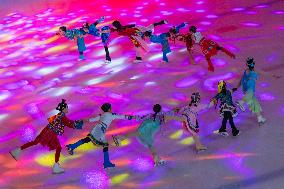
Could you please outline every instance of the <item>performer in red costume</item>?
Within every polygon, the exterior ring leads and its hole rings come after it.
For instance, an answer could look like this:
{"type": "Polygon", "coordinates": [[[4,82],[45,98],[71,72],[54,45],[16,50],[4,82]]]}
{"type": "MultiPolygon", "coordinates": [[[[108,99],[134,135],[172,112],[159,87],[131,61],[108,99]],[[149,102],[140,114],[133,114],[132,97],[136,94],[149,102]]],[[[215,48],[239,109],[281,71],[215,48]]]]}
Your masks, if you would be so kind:
{"type": "Polygon", "coordinates": [[[82,120],[76,121],[69,120],[66,116],[68,112],[68,106],[65,100],[63,99],[62,98],[62,102],[58,104],[57,108],[55,109],[60,111],[58,114],[53,116],[49,118],[48,119],[49,124],[44,128],[34,141],[29,142],[25,144],[20,147],[10,151],[10,153],[15,160],[18,160],[20,155],[21,151],[32,146],[39,144],[49,147],[49,150],[56,150],[55,155],[55,163],[53,167],[53,173],[58,174],[62,173],[65,171],[60,166],[58,162],[59,162],[60,155],[62,147],[61,146],[58,137],[58,135],[62,135],[64,133],[64,129],[66,126],[70,128],[77,129],[82,129],[83,122],[82,120]]]}
{"type": "Polygon", "coordinates": [[[232,58],[235,59],[235,55],[231,52],[223,47],[222,47],[214,41],[209,39],[207,39],[199,32],[197,32],[197,30],[196,26],[191,26],[190,29],[190,34],[192,34],[192,39],[193,41],[201,46],[201,49],[208,63],[208,70],[213,72],[214,71],[214,67],[211,61],[211,57],[216,55],[219,50],[220,50],[232,58]]]}
{"type": "Polygon", "coordinates": [[[117,35],[125,36],[129,37],[135,47],[136,53],[136,59],[133,61],[137,63],[142,62],[142,59],[141,50],[143,50],[146,52],[150,51],[149,50],[147,43],[144,40],[144,32],[151,30],[156,26],[161,25],[165,23],[165,21],[163,20],[157,23],[151,24],[151,25],[147,27],[137,26],[134,24],[123,26],[120,22],[116,20],[112,24],[114,28],[111,28],[111,32],[116,32],[119,34],[117,35]]]}

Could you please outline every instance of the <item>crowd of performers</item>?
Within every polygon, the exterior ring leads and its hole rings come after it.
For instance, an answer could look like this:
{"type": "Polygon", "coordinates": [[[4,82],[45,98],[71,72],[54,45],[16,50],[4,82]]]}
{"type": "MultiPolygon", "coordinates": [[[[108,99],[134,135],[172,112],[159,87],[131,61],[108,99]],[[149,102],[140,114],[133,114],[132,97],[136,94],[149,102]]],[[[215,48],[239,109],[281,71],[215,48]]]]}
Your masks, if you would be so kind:
{"type": "MultiPolygon", "coordinates": [[[[198,115],[201,110],[217,106],[219,101],[219,113],[222,119],[221,125],[220,129],[214,131],[214,134],[225,136],[229,135],[226,129],[228,119],[231,126],[232,132],[232,136],[238,136],[240,133],[239,129],[235,126],[234,117],[237,116],[237,107],[245,112],[244,103],[248,105],[250,111],[256,115],[257,121],[260,125],[264,124],[266,121],[262,114],[262,109],[259,101],[255,94],[255,88],[259,73],[255,71],[255,62],[253,58],[247,58],[246,63],[247,69],[245,69],[240,81],[235,88],[229,89],[225,80],[219,80],[217,94],[211,100],[209,104],[200,104],[201,96],[198,91],[192,94],[189,102],[182,107],[175,107],[170,111],[164,112],[161,105],[157,104],[153,105],[153,113],[144,116],[132,115],[119,115],[112,112],[112,107],[110,103],[104,103],[101,107],[102,113],[94,117],[82,120],[73,121],[67,118],[68,110],[68,105],[63,98],[56,108],[59,113],[49,118],[47,125],[34,140],[14,149],[10,153],[15,160],[18,160],[22,151],[35,145],[40,144],[47,147],[51,150],[55,150],[55,163],[53,167],[53,173],[63,173],[64,169],[60,167],[59,162],[60,155],[62,148],[58,136],[63,134],[65,127],[76,129],[82,129],[83,123],[86,122],[94,123],[93,128],[87,136],[72,144],[65,145],[69,155],[73,155],[76,148],[83,144],[91,142],[97,146],[102,147],[104,160],[103,168],[111,168],[116,166],[109,160],[109,143],[106,137],[106,133],[111,125],[113,120],[118,119],[131,120],[135,120],[141,123],[134,132],[128,133],[124,135],[113,136],[113,140],[118,147],[124,139],[135,136],[150,152],[153,157],[154,165],[157,166],[166,163],[158,154],[154,145],[156,134],[160,131],[163,124],[170,120],[175,120],[180,122],[189,134],[191,134],[195,143],[197,152],[202,151],[208,148],[201,142],[198,135],[199,131],[198,115]],[[241,85],[244,96],[241,100],[234,102],[232,96],[233,92],[237,91],[241,85]]],[[[95,31],[91,25],[87,31],[92,33],[95,31]]],[[[161,23],[155,23],[150,27],[154,27],[161,23]]],[[[104,47],[107,49],[107,45],[104,47]]]]}
{"type": "Polygon", "coordinates": [[[167,21],[163,20],[159,22],[151,24],[148,26],[141,26],[133,24],[127,25],[123,25],[118,21],[116,20],[112,22],[112,26],[104,26],[100,28],[97,27],[98,24],[104,21],[105,17],[102,17],[92,24],[86,23],[79,29],[70,29],[65,26],[61,26],[57,35],[63,36],[71,40],[76,40],[79,53],[79,60],[85,59],[84,54],[83,54],[86,49],[84,39],[88,34],[97,37],[101,37],[102,42],[104,47],[106,56],[105,61],[106,63],[110,63],[111,59],[109,51],[109,47],[110,37],[111,33],[115,33],[120,36],[125,36],[129,38],[134,46],[136,55],[134,62],[138,63],[143,61],[142,56],[142,52],[148,52],[149,48],[146,41],[149,41],[153,43],[161,44],[162,53],[163,55],[162,62],[168,63],[169,62],[167,54],[171,52],[170,46],[169,42],[173,42],[180,41],[184,43],[187,49],[190,58],[190,62],[194,64],[194,59],[192,53],[192,49],[195,43],[196,44],[200,45],[202,52],[204,55],[208,64],[208,71],[214,71],[214,67],[212,62],[211,57],[216,55],[219,51],[225,52],[224,53],[232,58],[235,58],[235,55],[231,52],[218,44],[214,41],[206,38],[197,30],[196,26],[190,26],[188,33],[181,33],[180,29],[185,27],[187,23],[181,23],[180,25],[172,27],[166,32],[162,33],[158,35],[154,33],[154,28],[160,25],[167,24],[167,21]]]}

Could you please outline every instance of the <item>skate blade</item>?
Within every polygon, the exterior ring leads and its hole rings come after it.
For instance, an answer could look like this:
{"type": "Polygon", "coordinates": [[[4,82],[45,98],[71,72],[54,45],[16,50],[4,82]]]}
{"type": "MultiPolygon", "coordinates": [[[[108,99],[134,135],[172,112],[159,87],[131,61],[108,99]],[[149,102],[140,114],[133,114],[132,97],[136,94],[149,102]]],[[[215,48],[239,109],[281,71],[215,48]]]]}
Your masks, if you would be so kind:
{"type": "Polygon", "coordinates": [[[11,151],[9,153],[13,158],[14,160],[18,161],[14,155],[13,155],[11,151]]]}
{"type": "Polygon", "coordinates": [[[196,150],[197,155],[198,154],[206,151],[209,149],[205,148],[207,149],[200,149],[196,150]]]}

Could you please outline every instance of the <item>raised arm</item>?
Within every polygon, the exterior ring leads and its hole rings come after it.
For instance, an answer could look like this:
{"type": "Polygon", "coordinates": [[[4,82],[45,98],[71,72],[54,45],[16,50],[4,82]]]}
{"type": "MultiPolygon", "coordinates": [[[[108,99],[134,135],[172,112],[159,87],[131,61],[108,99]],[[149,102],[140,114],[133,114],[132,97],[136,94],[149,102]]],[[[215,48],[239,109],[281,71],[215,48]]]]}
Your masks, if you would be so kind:
{"type": "Polygon", "coordinates": [[[91,122],[96,122],[100,120],[101,116],[102,115],[98,115],[98,116],[90,118],[88,121],[91,122]]]}

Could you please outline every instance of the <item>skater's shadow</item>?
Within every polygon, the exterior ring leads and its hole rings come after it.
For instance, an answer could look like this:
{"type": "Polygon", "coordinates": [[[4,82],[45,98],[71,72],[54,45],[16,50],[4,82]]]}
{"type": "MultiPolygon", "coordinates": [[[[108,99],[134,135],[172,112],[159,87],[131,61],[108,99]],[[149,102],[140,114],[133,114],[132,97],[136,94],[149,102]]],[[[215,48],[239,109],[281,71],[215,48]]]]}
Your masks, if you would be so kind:
{"type": "MultiPolygon", "coordinates": [[[[284,168],[282,168],[277,170],[276,170],[272,172],[268,173],[255,177],[252,178],[239,181],[229,184],[220,186],[213,189],[237,189],[245,187],[247,187],[258,184],[268,181],[272,179],[274,179],[278,177],[283,177],[284,175],[284,168]]],[[[280,186],[275,185],[273,186],[270,187],[272,188],[277,188],[280,186]]],[[[275,184],[277,184],[276,181],[275,184]]]]}

